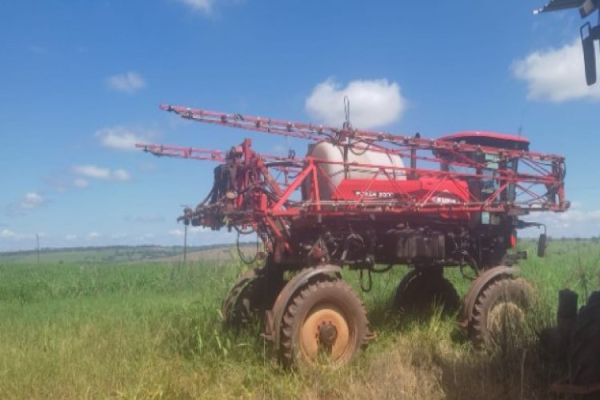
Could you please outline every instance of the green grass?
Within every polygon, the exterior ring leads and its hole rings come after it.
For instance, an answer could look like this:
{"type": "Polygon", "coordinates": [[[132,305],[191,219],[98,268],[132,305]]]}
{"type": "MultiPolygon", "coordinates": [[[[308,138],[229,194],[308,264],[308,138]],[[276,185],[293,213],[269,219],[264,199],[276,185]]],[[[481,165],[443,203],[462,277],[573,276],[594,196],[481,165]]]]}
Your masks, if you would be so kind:
{"type": "MultiPolygon", "coordinates": [[[[183,250],[182,246],[165,246],[141,245],[139,246],[113,246],[97,247],[41,249],[39,255],[41,264],[61,264],[65,263],[96,264],[136,262],[161,260],[165,261],[178,260],[182,258],[183,250]]],[[[0,253],[0,263],[37,264],[38,253],[34,250],[6,252],[0,253]]],[[[212,258],[221,255],[228,255],[231,250],[231,245],[210,245],[206,246],[188,246],[188,254],[192,255],[196,254],[212,258]]]]}
{"type": "MultiPolygon", "coordinates": [[[[268,345],[258,335],[258,325],[236,335],[222,330],[219,311],[221,299],[244,266],[197,263],[184,266],[164,263],[110,264],[17,264],[0,261],[0,399],[41,399],[125,398],[130,399],[223,399],[227,398],[268,399],[358,399],[362,398],[427,399],[507,398],[544,399],[553,398],[546,387],[558,374],[544,362],[534,345],[534,334],[525,339],[522,348],[515,352],[488,354],[475,351],[457,330],[453,317],[436,314],[428,318],[400,316],[389,308],[389,301],[405,270],[400,268],[389,273],[374,276],[374,289],[363,295],[377,339],[348,367],[342,369],[295,372],[282,370],[270,355],[268,345]]],[[[539,302],[531,320],[535,329],[552,322],[559,288],[569,287],[578,291],[581,298],[600,286],[600,244],[590,241],[562,241],[551,243],[547,259],[532,258],[522,263],[522,272],[535,286],[539,302]]],[[[457,271],[451,271],[450,278],[463,293],[468,287],[457,271]]],[[[358,274],[347,272],[344,276],[358,288],[358,274]]]]}

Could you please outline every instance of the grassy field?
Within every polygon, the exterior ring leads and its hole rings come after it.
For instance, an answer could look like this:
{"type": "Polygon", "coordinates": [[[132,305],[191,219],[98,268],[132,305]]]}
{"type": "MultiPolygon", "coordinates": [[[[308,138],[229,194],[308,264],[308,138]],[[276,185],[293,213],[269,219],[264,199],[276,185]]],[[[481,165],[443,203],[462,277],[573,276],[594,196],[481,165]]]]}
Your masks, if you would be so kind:
{"type": "MultiPolygon", "coordinates": [[[[64,262],[39,265],[0,260],[0,399],[105,399],[224,399],[229,398],[260,399],[476,399],[553,399],[547,387],[559,374],[536,348],[533,332],[515,351],[498,351],[492,354],[475,351],[456,328],[455,318],[435,313],[427,318],[397,314],[389,306],[390,299],[405,270],[400,268],[390,273],[374,276],[374,290],[363,295],[374,331],[378,336],[353,364],[343,369],[300,372],[282,370],[269,354],[269,346],[257,335],[258,326],[236,335],[222,330],[219,311],[221,299],[244,266],[230,262],[224,265],[199,261],[187,264],[147,262],[118,264],[64,262]]],[[[536,287],[538,304],[529,321],[533,331],[553,322],[558,289],[569,287],[579,292],[582,298],[600,286],[600,244],[592,241],[562,241],[550,243],[547,259],[532,258],[522,263],[522,272],[536,287]]],[[[461,293],[468,287],[456,272],[449,275],[461,293]]],[[[358,285],[357,274],[349,273],[345,277],[354,285],[358,285]]]]}
{"type": "MultiPolygon", "coordinates": [[[[85,264],[123,263],[149,261],[161,261],[166,262],[182,260],[183,250],[182,246],[162,246],[145,245],[141,246],[116,246],[73,248],[41,249],[40,254],[40,263],[47,264],[68,264],[72,263],[85,264]]],[[[211,245],[188,247],[188,261],[204,259],[227,261],[232,260],[232,255],[236,253],[229,245],[211,245]]],[[[8,252],[0,253],[0,264],[37,264],[38,255],[35,250],[26,251],[8,252]]],[[[252,245],[242,244],[243,248],[252,247],[252,245]]]]}

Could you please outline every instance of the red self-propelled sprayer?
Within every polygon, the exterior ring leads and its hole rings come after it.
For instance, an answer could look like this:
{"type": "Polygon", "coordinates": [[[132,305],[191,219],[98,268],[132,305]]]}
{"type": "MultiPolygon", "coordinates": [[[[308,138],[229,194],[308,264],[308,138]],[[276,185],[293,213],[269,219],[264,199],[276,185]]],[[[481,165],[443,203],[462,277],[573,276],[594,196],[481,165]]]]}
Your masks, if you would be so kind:
{"type": "MultiPolygon", "coordinates": [[[[239,325],[258,315],[264,315],[265,337],[273,342],[276,353],[285,364],[309,364],[324,356],[337,365],[347,362],[372,337],[364,307],[352,288],[342,280],[341,267],[360,270],[363,289],[369,290],[372,273],[384,272],[399,264],[413,268],[399,284],[394,301],[398,308],[407,311],[434,301],[448,305],[459,305],[456,291],[442,273],[447,266],[473,269],[471,288],[463,300],[460,323],[478,345],[496,342],[501,326],[490,320],[522,319],[528,305],[530,286],[516,274],[515,264],[527,254],[516,250],[517,229],[542,225],[520,219],[531,212],[551,211],[560,213],[569,207],[564,191],[565,161],[561,156],[529,151],[529,141],[520,136],[478,131],[462,132],[433,139],[352,128],[348,119],[341,128],[168,105],[160,108],[194,121],[309,140],[306,156],[279,157],[255,153],[248,138],[227,152],[175,146],[141,144],[137,146],[155,155],[217,161],[213,186],[206,198],[195,209],[186,209],[180,219],[186,224],[214,229],[229,228],[242,233],[255,232],[265,246],[265,265],[244,274],[229,292],[222,307],[226,324],[239,325]]],[[[542,234],[538,246],[538,254],[543,256],[546,235],[542,234]]]]}

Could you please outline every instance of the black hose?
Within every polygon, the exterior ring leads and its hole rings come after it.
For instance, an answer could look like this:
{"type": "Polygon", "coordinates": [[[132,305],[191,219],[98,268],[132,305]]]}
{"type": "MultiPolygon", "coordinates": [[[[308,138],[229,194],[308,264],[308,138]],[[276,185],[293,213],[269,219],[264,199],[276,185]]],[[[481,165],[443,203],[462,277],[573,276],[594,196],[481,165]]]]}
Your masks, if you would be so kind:
{"type": "Polygon", "coordinates": [[[363,269],[361,269],[360,272],[360,286],[363,292],[367,293],[371,291],[372,287],[372,280],[371,269],[367,269],[368,282],[366,287],[364,284],[363,279],[363,269]]]}
{"type": "Polygon", "coordinates": [[[249,259],[247,259],[241,250],[240,245],[240,236],[242,235],[246,235],[256,232],[253,230],[248,232],[240,231],[237,227],[233,227],[235,228],[237,232],[236,245],[237,252],[240,259],[244,264],[248,265],[252,264],[256,262],[258,258],[259,248],[259,241],[257,238],[256,245],[256,252],[253,258],[249,259]]]}

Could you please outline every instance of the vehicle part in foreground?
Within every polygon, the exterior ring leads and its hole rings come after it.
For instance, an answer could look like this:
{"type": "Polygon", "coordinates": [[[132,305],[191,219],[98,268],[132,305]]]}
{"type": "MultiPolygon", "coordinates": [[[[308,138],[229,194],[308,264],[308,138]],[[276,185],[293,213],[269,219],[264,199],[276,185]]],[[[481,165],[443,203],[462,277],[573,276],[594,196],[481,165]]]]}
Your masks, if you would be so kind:
{"type": "Polygon", "coordinates": [[[559,305],[557,315],[558,326],[543,331],[541,337],[541,344],[546,351],[553,355],[554,360],[560,363],[567,372],[565,378],[551,386],[554,391],[560,393],[579,395],[586,399],[597,399],[600,394],[600,292],[595,292],[590,296],[586,305],[577,310],[578,297],[576,293],[569,290],[562,290],[559,295],[559,305]]]}

